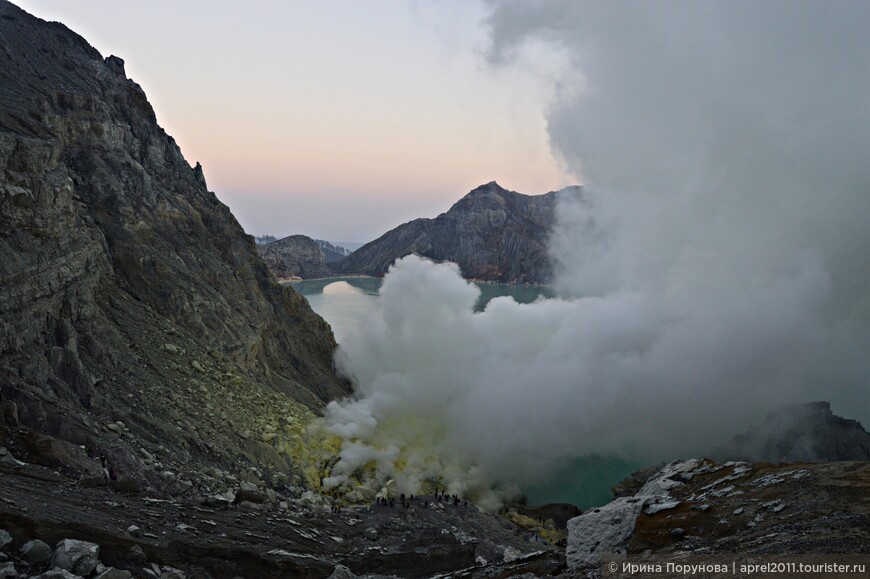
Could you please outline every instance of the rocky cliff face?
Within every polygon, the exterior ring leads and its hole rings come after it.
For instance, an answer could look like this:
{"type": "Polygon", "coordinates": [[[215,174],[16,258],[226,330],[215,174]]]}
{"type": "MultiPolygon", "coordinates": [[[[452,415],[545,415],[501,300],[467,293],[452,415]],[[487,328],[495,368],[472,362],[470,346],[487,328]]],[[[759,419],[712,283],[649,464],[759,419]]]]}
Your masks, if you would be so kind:
{"type": "Polygon", "coordinates": [[[821,401],[809,403],[792,405],[770,412],[763,424],[735,437],[724,447],[715,452],[716,456],[723,459],[744,460],[775,463],[817,462],[855,460],[870,461],[870,436],[858,421],[837,416],[832,413],[829,402],[821,401]]]}
{"type": "MultiPolygon", "coordinates": [[[[360,248],[347,258],[332,265],[333,269],[346,273],[357,273],[382,276],[396,259],[414,253],[438,261],[450,261],[458,263],[465,278],[506,283],[546,283],[551,272],[547,251],[547,241],[554,222],[554,210],[557,193],[553,192],[538,196],[529,196],[506,190],[492,181],[472,191],[455,204],[449,211],[433,219],[418,219],[402,225],[360,248]]],[[[572,187],[562,191],[575,193],[580,188],[572,187]]]]}
{"type": "Polygon", "coordinates": [[[316,241],[304,235],[293,235],[270,243],[258,246],[258,250],[263,260],[279,280],[297,278],[308,279],[332,276],[336,274],[326,265],[326,256],[320,244],[316,241]]]}
{"type": "Polygon", "coordinates": [[[20,425],[55,437],[114,453],[118,464],[145,477],[140,443],[154,465],[182,464],[194,460],[212,460],[239,468],[266,464],[287,469],[288,460],[271,445],[241,436],[266,418],[262,413],[305,412],[350,391],[332,369],[333,336],[327,324],[310,310],[305,299],[276,283],[232,214],[207,188],[201,166],[190,167],[173,139],[161,129],[141,87],[125,77],[123,60],[115,57],[102,58],[86,41],[59,23],[46,23],[0,0],[0,349],[0,384],[6,405],[15,404],[20,425]]]}

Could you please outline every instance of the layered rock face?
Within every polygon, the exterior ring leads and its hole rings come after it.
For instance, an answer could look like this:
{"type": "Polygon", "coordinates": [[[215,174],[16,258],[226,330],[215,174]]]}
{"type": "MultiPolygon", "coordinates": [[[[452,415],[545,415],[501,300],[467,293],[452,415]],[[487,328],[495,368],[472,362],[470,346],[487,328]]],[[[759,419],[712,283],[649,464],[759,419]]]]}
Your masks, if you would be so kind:
{"type": "Polygon", "coordinates": [[[115,57],[102,58],[86,41],[59,23],[46,23],[0,0],[0,341],[0,383],[7,406],[14,403],[21,425],[79,444],[116,450],[134,471],[140,465],[126,450],[135,438],[163,445],[163,455],[183,461],[208,453],[217,461],[286,464],[276,453],[239,437],[244,421],[258,414],[258,403],[316,409],[350,389],[332,370],[333,337],[327,324],[309,308],[304,298],[276,283],[228,208],[207,189],[201,166],[190,168],[173,139],[161,129],[141,87],[125,77],[123,60],[115,57]],[[109,421],[123,421],[120,437],[98,426],[109,421]]]}
{"type": "Polygon", "coordinates": [[[326,265],[326,255],[320,244],[309,237],[302,235],[294,235],[266,244],[257,247],[262,258],[279,280],[298,278],[307,279],[332,276],[336,274],[326,265]]]}
{"type": "MultiPolygon", "coordinates": [[[[549,234],[554,224],[554,213],[557,191],[537,196],[529,196],[506,190],[493,181],[472,191],[451,207],[449,211],[433,219],[418,219],[402,225],[360,248],[347,258],[332,265],[333,269],[345,273],[357,273],[382,276],[396,259],[414,253],[438,261],[452,261],[459,265],[464,278],[505,283],[547,283],[551,272],[547,248],[549,234]]],[[[579,192],[579,187],[570,187],[558,193],[570,194],[579,192]]]]}
{"type": "Polygon", "coordinates": [[[763,424],[735,437],[724,447],[715,453],[719,458],[776,463],[816,462],[856,460],[870,461],[870,436],[859,422],[834,415],[829,402],[820,401],[787,406],[769,413],[763,424]]]}

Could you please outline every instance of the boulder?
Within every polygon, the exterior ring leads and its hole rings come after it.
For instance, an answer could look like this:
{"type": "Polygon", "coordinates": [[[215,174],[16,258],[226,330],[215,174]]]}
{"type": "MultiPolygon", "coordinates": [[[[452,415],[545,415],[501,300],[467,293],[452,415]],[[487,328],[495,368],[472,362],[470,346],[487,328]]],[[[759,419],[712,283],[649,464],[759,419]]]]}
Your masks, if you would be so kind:
{"type": "Polygon", "coordinates": [[[582,570],[597,566],[604,554],[624,552],[625,546],[635,528],[635,521],[645,504],[643,498],[631,497],[623,497],[615,500],[599,508],[593,509],[568,521],[568,536],[566,552],[568,567],[573,570],[582,570]]]}
{"type": "Polygon", "coordinates": [[[18,576],[17,570],[12,562],[6,562],[4,563],[0,563],[0,579],[12,578],[18,576]]]}
{"type": "Polygon", "coordinates": [[[377,493],[376,495],[378,498],[387,499],[395,498],[398,496],[396,484],[395,480],[389,479],[384,485],[377,493]]]}
{"type": "Polygon", "coordinates": [[[52,550],[50,546],[44,542],[38,539],[27,542],[20,548],[20,555],[23,560],[29,563],[38,563],[43,564],[48,562],[52,556],[52,550]]]}
{"type": "Polygon", "coordinates": [[[70,571],[81,576],[88,576],[94,571],[99,563],[99,545],[89,542],[71,539],[64,539],[58,543],[52,556],[50,562],[51,566],[70,571]]]}
{"type": "Polygon", "coordinates": [[[64,569],[59,568],[55,567],[37,576],[37,579],[81,579],[81,576],[64,569]]]}
{"type": "Polygon", "coordinates": [[[343,565],[337,564],[333,572],[327,579],[356,579],[357,575],[352,572],[349,568],[343,565]]]}
{"type": "Polygon", "coordinates": [[[9,546],[10,546],[13,540],[12,536],[6,530],[0,529],[0,550],[5,550],[9,546]]]}
{"type": "Polygon", "coordinates": [[[182,571],[176,568],[164,565],[161,569],[160,575],[160,579],[186,579],[187,575],[182,571]]]}
{"type": "Polygon", "coordinates": [[[240,482],[240,487],[241,491],[245,491],[256,492],[258,489],[258,485],[244,480],[240,482]]]}
{"type": "Polygon", "coordinates": [[[205,505],[218,508],[227,508],[234,502],[236,494],[229,490],[224,493],[220,494],[211,495],[205,498],[203,502],[205,505]]]}
{"type": "Polygon", "coordinates": [[[111,567],[96,576],[95,579],[132,579],[132,573],[128,571],[111,567]]]}
{"type": "Polygon", "coordinates": [[[376,496],[376,492],[369,488],[365,486],[360,485],[355,487],[352,492],[357,494],[360,498],[360,502],[365,501],[373,501],[376,496]]]}

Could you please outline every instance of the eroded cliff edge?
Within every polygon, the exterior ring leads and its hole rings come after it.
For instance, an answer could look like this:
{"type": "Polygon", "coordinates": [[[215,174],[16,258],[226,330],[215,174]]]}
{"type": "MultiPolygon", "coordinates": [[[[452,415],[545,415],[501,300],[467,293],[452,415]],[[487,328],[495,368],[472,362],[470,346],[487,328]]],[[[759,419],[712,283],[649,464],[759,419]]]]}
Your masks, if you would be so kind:
{"type": "Polygon", "coordinates": [[[48,23],[0,0],[0,351],[0,384],[6,404],[15,403],[18,423],[37,438],[41,435],[110,453],[120,470],[148,479],[148,471],[198,462],[238,469],[253,467],[286,471],[291,461],[281,437],[300,434],[292,416],[319,409],[326,401],[349,393],[349,385],[332,370],[334,339],[328,325],[310,309],[304,298],[275,282],[230,210],[208,191],[201,166],[190,167],[173,139],[161,129],[141,87],[126,77],[121,58],[104,58],[82,38],[59,23],[48,23]]]}

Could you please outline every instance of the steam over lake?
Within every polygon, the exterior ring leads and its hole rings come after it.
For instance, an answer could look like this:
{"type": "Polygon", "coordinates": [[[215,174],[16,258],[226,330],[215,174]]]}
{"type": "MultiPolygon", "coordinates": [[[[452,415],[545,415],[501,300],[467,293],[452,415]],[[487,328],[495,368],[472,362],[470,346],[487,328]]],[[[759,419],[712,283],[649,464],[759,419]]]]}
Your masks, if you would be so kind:
{"type": "MultiPolygon", "coordinates": [[[[531,504],[540,504],[552,502],[569,502],[585,509],[605,504],[612,498],[611,487],[643,464],[613,458],[596,456],[577,459],[566,464],[555,478],[537,487],[523,489],[531,504]]],[[[383,279],[371,277],[338,277],[294,282],[289,285],[307,298],[313,310],[323,317],[331,326],[339,344],[364,321],[374,308],[383,279]]],[[[482,293],[475,307],[476,311],[482,311],[491,300],[497,297],[509,296],[519,303],[530,303],[540,298],[553,297],[553,292],[545,286],[521,286],[502,284],[477,284],[482,293]]],[[[521,435],[522,425],[518,424],[518,434],[521,435]]]]}
{"type": "MultiPolygon", "coordinates": [[[[374,307],[383,279],[374,277],[337,277],[293,282],[288,284],[307,298],[313,310],[323,317],[331,326],[339,344],[348,333],[357,327],[366,316],[374,307]]],[[[497,297],[509,296],[519,303],[530,303],[541,297],[552,297],[553,293],[546,286],[522,286],[503,284],[477,284],[481,291],[481,295],[475,307],[476,311],[482,311],[491,300],[497,297]]]]}

